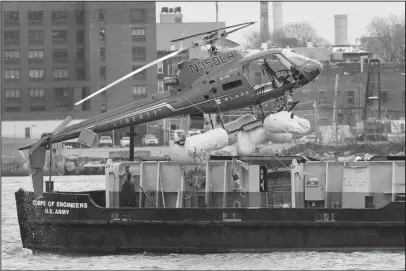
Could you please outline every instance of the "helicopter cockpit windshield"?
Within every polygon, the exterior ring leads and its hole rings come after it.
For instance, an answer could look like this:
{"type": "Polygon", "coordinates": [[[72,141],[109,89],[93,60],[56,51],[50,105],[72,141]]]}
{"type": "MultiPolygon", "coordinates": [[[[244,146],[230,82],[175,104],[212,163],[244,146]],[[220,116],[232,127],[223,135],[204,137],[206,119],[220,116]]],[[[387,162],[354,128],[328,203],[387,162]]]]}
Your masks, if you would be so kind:
{"type": "Polygon", "coordinates": [[[252,57],[251,60],[248,56],[243,66],[243,72],[245,76],[252,85],[255,90],[266,88],[270,90],[274,89],[286,84],[293,83],[295,88],[300,87],[314,79],[321,73],[323,67],[320,62],[292,52],[286,49],[281,49],[283,50],[259,53],[257,58],[252,57]]]}
{"type": "Polygon", "coordinates": [[[310,58],[291,52],[291,51],[286,49],[282,49],[282,55],[288,59],[298,68],[299,68],[304,65],[311,60],[310,59],[310,58]]]}

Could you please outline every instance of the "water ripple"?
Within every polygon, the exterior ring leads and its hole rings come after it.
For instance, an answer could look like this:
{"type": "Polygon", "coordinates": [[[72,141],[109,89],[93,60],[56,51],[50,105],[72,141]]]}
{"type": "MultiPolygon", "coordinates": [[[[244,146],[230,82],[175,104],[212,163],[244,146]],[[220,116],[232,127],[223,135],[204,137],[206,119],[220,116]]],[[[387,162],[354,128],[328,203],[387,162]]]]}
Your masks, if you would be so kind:
{"type": "MultiPolygon", "coordinates": [[[[129,255],[101,256],[83,256],[61,255],[46,253],[32,253],[30,249],[22,249],[17,220],[14,193],[20,188],[32,191],[32,184],[28,177],[2,177],[2,225],[1,229],[2,239],[2,269],[17,270],[110,270],[147,270],[260,270],[320,270],[324,269],[333,270],[405,270],[405,252],[387,252],[381,251],[348,253],[316,252],[281,252],[258,254],[247,253],[211,254],[204,255],[184,254],[172,254],[160,255],[148,253],[129,255]]],[[[65,176],[55,177],[55,190],[73,190],[80,191],[104,188],[103,176],[79,176],[74,178],[65,176]]]]}

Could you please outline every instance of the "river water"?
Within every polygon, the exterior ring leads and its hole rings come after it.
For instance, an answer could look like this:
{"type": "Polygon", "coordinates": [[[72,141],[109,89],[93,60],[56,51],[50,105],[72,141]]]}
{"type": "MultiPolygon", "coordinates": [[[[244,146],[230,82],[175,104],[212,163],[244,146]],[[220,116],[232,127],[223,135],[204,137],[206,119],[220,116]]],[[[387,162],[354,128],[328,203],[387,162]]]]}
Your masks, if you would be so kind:
{"type": "MultiPolygon", "coordinates": [[[[2,196],[1,201],[1,236],[2,246],[1,269],[24,269],[35,270],[39,269],[46,270],[58,269],[71,270],[131,270],[152,269],[156,270],[163,269],[220,270],[232,269],[237,270],[241,269],[252,270],[290,270],[295,269],[318,270],[322,269],[337,270],[405,270],[405,252],[387,252],[383,251],[343,253],[309,252],[283,252],[258,254],[244,253],[196,255],[188,254],[169,254],[165,255],[143,254],[108,256],[77,256],[42,253],[34,254],[29,250],[22,248],[17,219],[14,192],[21,188],[32,191],[32,184],[28,177],[3,177],[1,181],[2,196]]],[[[103,176],[67,176],[65,177],[54,177],[55,190],[79,191],[94,189],[104,189],[103,176]]]]}

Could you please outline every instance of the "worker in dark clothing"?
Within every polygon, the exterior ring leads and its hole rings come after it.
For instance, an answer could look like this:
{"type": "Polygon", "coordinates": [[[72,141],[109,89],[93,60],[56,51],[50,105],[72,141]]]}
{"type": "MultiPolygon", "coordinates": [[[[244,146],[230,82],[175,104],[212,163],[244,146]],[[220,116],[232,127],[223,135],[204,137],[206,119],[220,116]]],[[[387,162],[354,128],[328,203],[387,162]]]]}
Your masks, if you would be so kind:
{"type": "Polygon", "coordinates": [[[125,181],[122,187],[121,196],[121,206],[124,207],[135,207],[135,189],[132,183],[131,182],[131,174],[129,171],[129,166],[125,166],[125,171],[123,175],[125,181]]]}

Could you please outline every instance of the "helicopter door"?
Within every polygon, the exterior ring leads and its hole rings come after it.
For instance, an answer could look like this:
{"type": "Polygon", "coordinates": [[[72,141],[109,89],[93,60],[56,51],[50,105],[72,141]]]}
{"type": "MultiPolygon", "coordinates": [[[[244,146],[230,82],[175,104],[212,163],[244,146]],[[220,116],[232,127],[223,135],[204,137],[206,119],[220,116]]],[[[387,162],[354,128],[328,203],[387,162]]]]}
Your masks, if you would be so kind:
{"type": "Polygon", "coordinates": [[[243,74],[251,86],[253,87],[267,83],[269,81],[269,77],[266,72],[262,64],[258,61],[254,61],[254,62],[247,63],[243,65],[243,74]]]}

